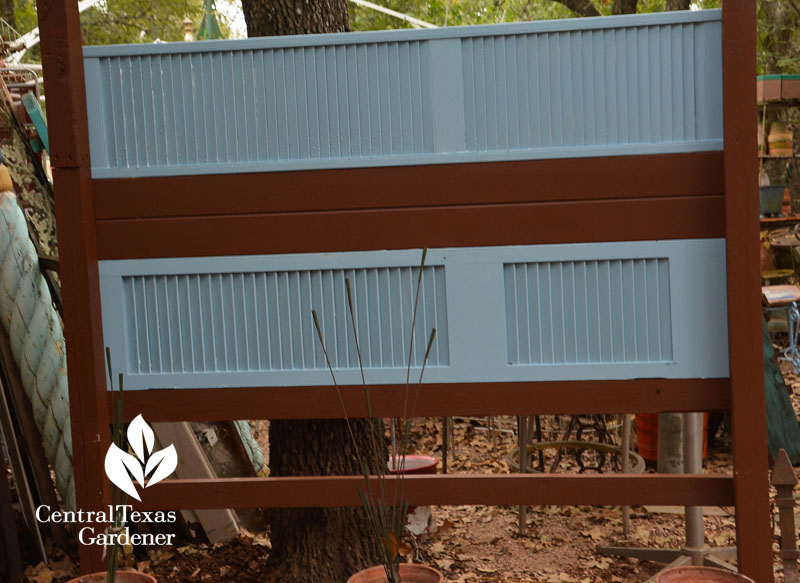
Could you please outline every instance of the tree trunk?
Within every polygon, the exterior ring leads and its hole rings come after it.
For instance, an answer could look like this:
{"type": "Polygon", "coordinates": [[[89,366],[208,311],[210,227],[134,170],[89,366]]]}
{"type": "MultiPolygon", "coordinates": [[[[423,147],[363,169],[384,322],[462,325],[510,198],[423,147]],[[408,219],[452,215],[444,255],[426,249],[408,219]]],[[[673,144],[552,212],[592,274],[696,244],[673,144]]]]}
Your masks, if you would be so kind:
{"type": "Polygon", "coordinates": [[[689,10],[690,8],[691,0],[666,0],[666,8],[668,11],[685,10],[689,10]]]}
{"type": "Polygon", "coordinates": [[[625,14],[632,14],[636,13],[637,9],[638,0],[615,0],[612,10],[612,14],[616,15],[625,14]]]}
{"type": "MultiPolygon", "coordinates": [[[[267,580],[284,583],[342,583],[359,570],[378,563],[377,546],[380,542],[369,536],[370,528],[363,508],[345,508],[275,509],[268,511],[272,548],[268,563],[269,573],[267,580]]],[[[273,421],[270,425],[270,471],[272,476],[331,475],[359,475],[363,473],[345,421],[339,420],[313,420],[309,421],[273,421]]],[[[366,420],[349,420],[362,455],[371,467],[376,463],[386,463],[388,454],[382,432],[379,441],[379,454],[371,456],[362,449],[369,441],[370,425],[366,420]]]]}
{"type": "MultiPolygon", "coordinates": [[[[268,512],[272,549],[268,562],[269,572],[267,580],[285,583],[322,583],[345,582],[354,572],[378,562],[377,541],[368,535],[370,531],[363,508],[305,508],[301,509],[273,509],[268,512]]],[[[277,421],[270,422],[269,435],[270,476],[361,475],[362,469],[346,422],[341,420],[277,421]]],[[[347,0],[241,0],[249,37],[350,31],[347,0]]],[[[364,420],[351,420],[350,424],[359,447],[363,449],[370,439],[370,424],[364,420]]],[[[378,454],[370,456],[361,452],[371,470],[375,472],[375,463],[386,464],[388,453],[381,433],[378,454]]]]}
{"type": "Polygon", "coordinates": [[[600,16],[600,13],[591,1],[592,0],[552,0],[552,1],[561,3],[574,13],[577,16],[583,17],[600,16]]]}
{"type": "MultiPolygon", "coordinates": [[[[305,508],[301,509],[273,509],[268,512],[272,549],[268,564],[270,571],[267,580],[285,583],[322,583],[345,582],[354,572],[378,562],[378,542],[369,536],[370,529],[363,508],[305,508]]],[[[270,476],[361,475],[363,471],[346,422],[342,420],[277,421],[270,422],[269,435],[270,476]]],[[[241,0],[249,37],[338,32],[350,31],[347,0],[241,0]]],[[[351,420],[350,424],[364,460],[374,473],[376,464],[386,465],[388,454],[382,432],[378,440],[378,452],[370,456],[363,449],[370,439],[371,425],[365,420],[351,420]]]]}
{"type": "Polygon", "coordinates": [[[340,32],[350,31],[347,0],[241,0],[249,37],[340,32]]]}

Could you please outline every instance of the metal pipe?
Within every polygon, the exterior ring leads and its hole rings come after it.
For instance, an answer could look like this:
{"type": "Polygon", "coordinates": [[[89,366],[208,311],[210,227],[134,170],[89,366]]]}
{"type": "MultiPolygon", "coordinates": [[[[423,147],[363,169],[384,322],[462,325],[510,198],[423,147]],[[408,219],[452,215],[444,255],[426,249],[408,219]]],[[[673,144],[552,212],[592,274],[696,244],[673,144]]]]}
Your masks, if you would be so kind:
{"type": "MultiPolygon", "coordinates": [[[[519,431],[519,453],[520,473],[525,474],[528,468],[529,460],[527,448],[529,440],[528,433],[528,417],[522,415],[518,417],[519,431]]],[[[526,535],[527,531],[527,505],[521,505],[519,508],[519,535],[526,535]]]]}
{"type": "MultiPolygon", "coordinates": [[[[684,474],[702,474],[702,454],[703,444],[702,437],[703,413],[683,413],[684,453],[684,474]]],[[[686,549],[691,555],[693,565],[703,566],[704,533],[703,510],[702,506],[687,506],[685,510],[686,549]]]]}
{"type": "MultiPolygon", "coordinates": [[[[630,414],[623,414],[622,421],[622,442],[620,447],[622,460],[622,473],[626,475],[629,471],[629,461],[631,423],[630,414]]],[[[630,506],[622,506],[623,524],[623,535],[628,536],[631,530],[630,513],[630,506]]]]}

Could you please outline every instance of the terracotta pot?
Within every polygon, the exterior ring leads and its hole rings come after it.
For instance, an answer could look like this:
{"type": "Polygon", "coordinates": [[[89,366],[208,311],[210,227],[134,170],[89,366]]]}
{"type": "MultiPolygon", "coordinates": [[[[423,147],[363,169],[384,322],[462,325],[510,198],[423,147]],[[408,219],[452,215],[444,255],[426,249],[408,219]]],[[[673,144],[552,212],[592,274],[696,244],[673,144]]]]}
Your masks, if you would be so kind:
{"type": "MultiPolygon", "coordinates": [[[[140,572],[132,571],[117,571],[115,581],[115,583],[157,583],[157,580],[151,576],[140,572]]],[[[67,582],[69,583],[105,583],[107,574],[105,571],[80,576],[67,582]]]]}
{"type": "MultiPolygon", "coordinates": [[[[390,473],[394,475],[400,474],[409,475],[419,475],[436,474],[437,471],[438,459],[432,456],[420,455],[405,455],[403,460],[400,457],[388,459],[387,466],[390,473]]],[[[413,513],[416,508],[415,506],[409,506],[407,510],[408,514],[413,513]]]]}
{"type": "Polygon", "coordinates": [[[753,580],[741,574],[724,569],[696,566],[687,566],[667,569],[656,575],[655,579],[655,583],[754,583],[753,580]]]}
{"type": "MultiPolygon", "coordinates": [[[[402,583],[444,583],[444,576],[438,571],[430,567],[422,565],[404,563],[399,566],[399,572],[402,583]]],[[[376,566],[361,571],[355,574],[348,579],[347,583],[387,583],[387,577],[383,566],[376,566]]]]}
{"type": "Polygon", "coordinates": [[[402,459],[394,459],[390,458],[387,464],[387,466],[391,474],[398,474],[402,473],[408,475],[415,475],[436,474],[438,459],[432,456],[418,455],[407,455],[402,459]],[[395,465],[399,466],[396,469],[395,465]]]}

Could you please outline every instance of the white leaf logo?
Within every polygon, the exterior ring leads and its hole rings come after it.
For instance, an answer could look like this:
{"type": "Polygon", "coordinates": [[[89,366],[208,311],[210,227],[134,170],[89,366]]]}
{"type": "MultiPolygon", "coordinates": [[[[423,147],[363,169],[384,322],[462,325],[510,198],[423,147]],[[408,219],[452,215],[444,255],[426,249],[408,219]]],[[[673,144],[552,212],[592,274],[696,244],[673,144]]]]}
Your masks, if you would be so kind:
{"type": "Polygon", "coordinates": [[[131,479],[130,475],[131,473],[142,486],[144,482],[144,476],[140,462],[134,457],[123,451],[118,447],[112,443],[107,452],[105,459],[105,470],[107,475],[112,482],[123,491],[137,500],[141,500],[131,479]]]}
{"type": "Polygon", "coordinates": [[[137,500],[142,501],[132,480],[136,480],[141,487],[145,488],[157,483],[170,475],[177,466],[177,452],[172,444],[165,448],[154,452],[155,436],[153,430],[139,414],[130,424],[127,431],[128,443],[136,456],[131,455],[112,443],[107,452],[105,459],[105,471],[111,482],[123,491],[137,500]],[[146,484],[145,478],[151,475],[146,484]]]}
{"type": "Polygon", "coordinates": [[[144,460],[146,456],[152,453],[155,439],[153,431],[144,420],[140,413],[130,424],[127,431],[128,442],[135,453],[140,460],[144,460]]]}
{"type": "Polygon", "coordinates": [[[146,488],[162,480],[171,474],[175,469],[177,465],[177,454],[174,445],[170,444],[170,446],[159,451],[150,456],[147,462],[145,470],[145,476],[153,472],[146,486],[146,488]]]}

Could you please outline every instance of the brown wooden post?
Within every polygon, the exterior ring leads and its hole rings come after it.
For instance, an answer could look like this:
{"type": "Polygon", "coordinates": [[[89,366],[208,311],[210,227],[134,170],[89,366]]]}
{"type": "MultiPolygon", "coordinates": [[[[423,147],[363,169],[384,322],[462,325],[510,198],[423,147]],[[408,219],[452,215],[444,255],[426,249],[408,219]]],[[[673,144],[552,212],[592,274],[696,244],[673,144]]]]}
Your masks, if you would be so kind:
{"type": "MultiPolygon", "coordinates": [[[[77,3],[72,0],[37,0],[46,94],[50,97],[48,104],[48,117],[56,203],[56,212],[64,309],[63,315],[66,339],[77,509],[98,510],[110,502],[109,487],[103,468],[104,454],[109,442],[109,419],[104,370],[95,221],[91,185],[86,104],[82,54],[82,39],[77,3]]],[[[81,572],[95,571],[102,568],[100,546],[80,546],[81,572]]],[[[95,525],[95,529],[103,529],[107,525],[95,525]]]]}
{"type": "Polygon", "coordinates": [[[770,482],[776,489],[775,503],[779,512],[780,540],[780,555],[784,568],[784,583],[798,583],[798,552],[794,512],[795,508],[794,489],[798,483],[798,479],[792,466],[786,450],[781,448],[775,460],[770,482]]]}
{"type": "Polygon", "coordinates": [[[758,183],[757,177],[756,34],[756,0],[725,2],[722,16],[724,121],[725,210],[727,257],[729,342],[737,531],[739,567],[742,573],[761,583],[773,582],[766,434],[766,416],[763,373],[762,330],[760,303],[758,183]]]}

